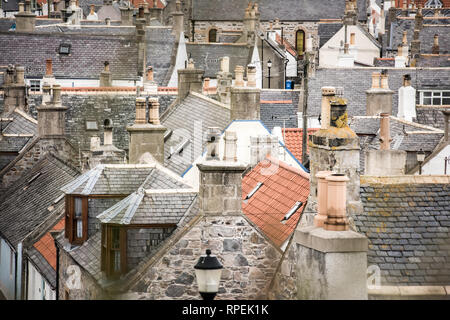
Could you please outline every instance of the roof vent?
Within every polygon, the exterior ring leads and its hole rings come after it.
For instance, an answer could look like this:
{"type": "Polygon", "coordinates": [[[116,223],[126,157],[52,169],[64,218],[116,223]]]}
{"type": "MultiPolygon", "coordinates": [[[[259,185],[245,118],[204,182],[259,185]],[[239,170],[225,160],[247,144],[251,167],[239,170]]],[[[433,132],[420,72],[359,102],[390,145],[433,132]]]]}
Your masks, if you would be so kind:
{"type": "Polygon", "coordinates": [[[281,222],[286,221],[303,205],[303,202],[299,201],[298,202],[297,201],[288,213],[287,213],[281,221],[281,222]]]}
{"type": "Polygon", "coordinates": [[[253,190],[248,194],[244,200],[248,200],[249,199],[260,189],[263,184],[262,182],[259,182],[253,190]]]}

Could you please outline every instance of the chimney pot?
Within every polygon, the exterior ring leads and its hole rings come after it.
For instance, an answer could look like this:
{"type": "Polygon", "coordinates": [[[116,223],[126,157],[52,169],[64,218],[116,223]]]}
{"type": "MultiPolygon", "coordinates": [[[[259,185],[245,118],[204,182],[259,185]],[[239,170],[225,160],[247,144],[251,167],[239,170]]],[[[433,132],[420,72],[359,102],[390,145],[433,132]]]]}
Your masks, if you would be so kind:
{"type": "Polygon", "coordinates": [[[136,100],[136,116],[135,123],[138,124],[145,124],[146,122],[146,99],[142,97],[137,97],[136,100]]]}
{"type": "Polygon", "coordinates": [[[46,76],[52,76],[53,72],[52,74],[52,59],[47,59],[46,62],[46,76]]]}
{"type": "Polygon", "coordinates": [[[56,84],[52,86],[53,92],[53,99],[52,101],[54,105],[60,104],[61,102],[61,86],[58,84],[56,84]]]}
{"type": "Polygon", "coordinates": [[[25,3],[23,2],[19,2],[19,13],[21,13],[25,11],[25,3]]]}
{"type": "Polygon", "coordinates": [[[224,57],[222,58],[221,58],[220,62],[220,66],[221,72],[223,72],[228,73],[229,71],[229,57],[224,57]]]}
{"type": "Polygon", "coordinates": [[[147,69],[147,81],[154,81],[154,76],[153,67],[151,66],[150,65],[147,69]]]}
{"type": "Polygon", "coordinates": [[[150,98],[149,101],[149,122],[154,125],[160,125],[159,108],[160,107],[159,100],[158,98],[150,98]]]}
{"type": "Polygon", "coordinates": [[[248,65],[247,69],[247,73],[248,81],[247,83],[248,87],[256,87],[256,67],[253,65],[248,65]]]}
{"type": "Polygon", "coordinates": [[[317,215],[314,216],[314,226],[319,227],[324,227],[324,223],[327,218],[327,184],[326,177],[327,177],[335,172],[329,171],[320,171],[316,174],[317,182],[317,215]]]}
{"type": "Polygon", "coordinates": [[[439,36],[440,35],[436,34],[434,36],[434,41],[432,49],[432,54],[439,54],[440,49],[439,46],[439,36]]]}
{"type": "Polygon", "coordinates": [[[205,78],[204,81],[204,87],[205,89],[210,87],[210,78],[205,78]]]}
{"type": "Polygon", "coordinates": [[[380,88],[380,82],[381,74],[377,72],[373,72],[372,75],[372,89],[380,88]]]}
{"type": "Polygon", "coordinates": [[[237,65],[235,69],[235,86],[238,87],[243,87],[244,85],[243,77],[244,73],[244,69],[243,66],[241,66],[237,65]]]}
{"type": "Polygon", "coordinates": [[[325,130],[329,129],[330,125],[330,101],[332,98],[336,96],[336,88],[334,87],[322,87],[322,93],[321,114],[321,129],[325,130]]]}
{"type": "Polygon", "coordinates": [[[226,130],[224,138],[225,142],[224,161],[237,161],[237,135],[235,131],[226,130]]]}
{"type": "Polygon", "coordinates": [[[346,184],[350,179],[343,174],[331,174],[325,178],[327,183],[327,218],[324,224],[324,229],[331,231],[344,231],[349,230],[349,226],[348,221],[346,215],[346,184]]]}
{"type": "Polygon", "coordinates": [[[387,73],[382,73],[381,76],[381,88],[384,89],[389,89],[388,81],[388,77],[387,73]]]}
{"type": "Polygon", "coordinates": [[[355,45],[356,34],[355,33],[351,33],[350,36],[350,45],[355,45]]]}
{"type": "Polygon", "coordinates": [[[221,130],[217,127],[209,127],[206,133],[207,145],[207,153],[206,160],[220,160],[219,155],[219,147],[218,149],[221,130]]]}
{"type": "Polygon", "coordinates": [[[17,66],[16,69],[16,83],[19,85],[24,85],[25,83],[25,68],[22,66],[17,66]]]}

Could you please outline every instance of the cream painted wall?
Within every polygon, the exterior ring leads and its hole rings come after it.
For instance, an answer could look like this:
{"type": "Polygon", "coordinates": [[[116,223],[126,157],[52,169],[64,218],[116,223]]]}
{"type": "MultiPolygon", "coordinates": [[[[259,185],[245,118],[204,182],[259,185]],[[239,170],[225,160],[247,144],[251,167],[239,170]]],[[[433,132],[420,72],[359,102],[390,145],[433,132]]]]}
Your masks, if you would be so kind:
{"type": "Polygon", "coordinates": [[[55,300],[55,291],[51,288],[49,284],[34,266],[28,261],[28,295],[27,300],[55,300]]]}
{"type": "MultiPolygon", "coordinates": [[[[422,174],[425,175],[443,175],[444,173],[445,165],[444,161],[446,157],[450,157],[450,145],[448,145],[443,149],[435,156],[422,167],[422,174]]],[[[447,175],[450,175],[450,164],[448,164],[447,167],[447,175]]],[[[418,175],[418,172],[414,174],[418,175]]]]}
{"type": "MultiPolygon", "coordinates": [[[[356,52],[355,63],[360,62],[372,66],[374,59],[380,57],[380,50],[357,26],[348,26],[347,33],[348,42],[350,39],[350,34],[355,32],[355,46],[356,52]]],[[[333,37],[320,48],[319,53],[319,67],[337,67],[340,43],[340,42],[345,40],[345,33],[343,26],[333,37]]],[[[352,52],[352,47],[349,51],[352,52]]]]}

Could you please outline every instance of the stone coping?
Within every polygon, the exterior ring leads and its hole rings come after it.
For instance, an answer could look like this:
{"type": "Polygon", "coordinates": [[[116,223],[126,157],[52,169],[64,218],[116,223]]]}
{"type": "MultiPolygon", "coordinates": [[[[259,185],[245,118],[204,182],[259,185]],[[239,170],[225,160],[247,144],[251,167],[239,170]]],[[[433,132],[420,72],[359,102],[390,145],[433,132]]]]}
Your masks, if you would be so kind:
{"type": "Polygon", "coordinates": [[[368,287],[368,292],[369,296],[380,296],[403,297],[411,297],[436,296],[440,296],[450,298],[450,286],[381,286],[373,288],[368,287]]]}
{"type": "Polygon", "coordinates": [[[450,175],[402,175],[400,176],[360,176],[360,185],[369,184],[386,184],[384,185],[391,184],[450,184],[450,175]]]}
{"type": "Polygon", "coordinates": [[[247,166],[248,165],[238,162],[228,161],[212,160],[208,160],[197,164],[198,167],[200,171],[205,172],[214,172],[231,171],[242,172],[246,170],[247,166]]]}
{"type": "Polygon", "coordinates": [[[295,230],[294,237],[295,242],[306,247],[325,253],[350,252],[368,252],[368,241],[366,237],[360,234],[350,230],[346,231],[329,231],[322,228],[318,228],[314,226],[308,226],[295,230]]]}
{"type": "Polygon", "coordinates": [[[139,132],[156,131],[160,131],[164,132],[168,129],[162,125],[157,125],[148,123],[142,124],[136,124],[136,123],[131,126],[127,126],[126,129],[128,131],[139,132]]]}

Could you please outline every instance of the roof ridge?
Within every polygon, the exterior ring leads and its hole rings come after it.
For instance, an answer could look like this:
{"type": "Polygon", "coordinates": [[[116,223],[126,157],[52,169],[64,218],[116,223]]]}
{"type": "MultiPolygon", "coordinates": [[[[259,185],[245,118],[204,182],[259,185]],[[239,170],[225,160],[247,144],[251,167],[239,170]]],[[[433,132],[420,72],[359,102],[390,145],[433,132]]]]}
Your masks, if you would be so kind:
{"type": "Polygon", "coordinates": [[[298,168],[291,166],[285,162],[281,160],[275,158],[269,155],[270,156],[267,156],[265,160],[267,160],[291,172],[303,177],[304,178],[309,180],[311,175],[298,168]]]}
{"type": "Polygon", "coordinates": [[[406,124],[420,128],[426,129],[431,131],[435,131],[435,133],[442,133],[443,135],[444,131],[440,129],[439,129],[429,126],[421,124],[414,122],[409,121],[390,115],[389,117],[394,120],[398,121],[398,122],[406,124]]]}
{"type": "MultiPolygon", "coordinates": [[[[191,91],[189,94],[202,99],[206,101],[217,105],[218,106],[222,107],[228,110],[230,110],[230,106],[229,106],[218,101],[210,98],[199,93],[191,91]]],[[[187,99],[189,97],[188,95],[187,99]]]]}

